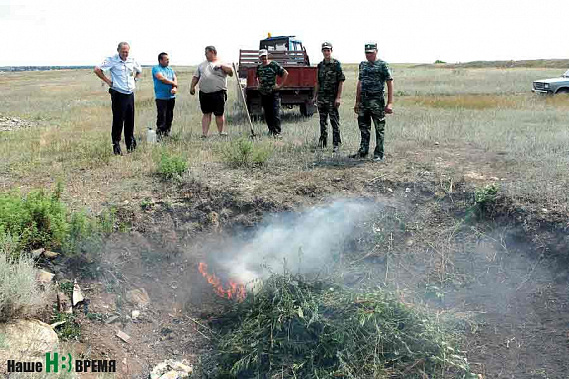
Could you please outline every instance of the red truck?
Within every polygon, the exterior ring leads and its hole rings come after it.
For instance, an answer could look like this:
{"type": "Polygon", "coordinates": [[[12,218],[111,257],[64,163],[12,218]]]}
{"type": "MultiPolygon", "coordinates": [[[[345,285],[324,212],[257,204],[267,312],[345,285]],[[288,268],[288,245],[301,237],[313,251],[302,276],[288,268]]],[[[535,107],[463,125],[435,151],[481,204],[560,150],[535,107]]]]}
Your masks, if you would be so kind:
{"type": "MultiPolygon", "coordinates": [[[[267,49],[269,53],[269,58],[281,64],[289,73],[286,83],[280,91],[281,95],[281,106],[291,109],[295,106],[299,106],[300,112],[303,116],[309,117],[315,113],[316,108],[312,101],[317,80],[317,67],[310,65],[309,58],[301,41],[296,39],[292,36],[282,36],[274,37],[270,37],[260,41],[259,49],[267,49]]],[[[238,73],[239,80],[244,92],[245,101],[251,116],[258,117],[262,115],[262,108],[256,78],[256,67],[261,63],[258,56],[259,50],[240,50],[238,73]]],[[[282,79],[277,77],[277,83],[281,83],[282,79]]]]}

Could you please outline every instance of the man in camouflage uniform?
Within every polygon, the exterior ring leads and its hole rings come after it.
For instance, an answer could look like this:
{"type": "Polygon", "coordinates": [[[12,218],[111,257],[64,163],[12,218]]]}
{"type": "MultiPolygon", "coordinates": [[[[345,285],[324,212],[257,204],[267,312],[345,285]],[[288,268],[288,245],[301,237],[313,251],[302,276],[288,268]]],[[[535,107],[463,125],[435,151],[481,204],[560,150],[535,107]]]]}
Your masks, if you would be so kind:
{"type": "Polygon", "coordinates": [[[280,101],[280,96],[279,91],[285,83],[288,73],[281,65],[274,61],[268,60],[268,51],[264,49],[259,51],[259,56],[261,60],[261,64],[257,66],[256,73],[256,78],[258,83],[258,87],[261,97],[261,104],[263,108],[265,120],[269,130],[269,134],[277,138],[281,136],[280,101]],[[281,85],[276,84],[276,75],[283,77],[281,85]]]}
{"type": "Polygon", "coordinates": [[[339,126],[339,116],[338,107],[340,106],[343,83],[345,79],[340,62],[331,57],[332,49],[332,44],[325,42],[322,45],[323,61],[318,64],[318,78],[315,90],[314,102],[317,103],[320,116],[320,135],[319,146],[323,148],[327,147],[327,119],[330,118],[330,122],[333,130],[333,151],[337,153],[341,140],[339,126]]]}
{"type": "Polygon", "coordinates": [[[390,69],[387,63],[377,58],[377,43],[367,43],[365,47],[366,61],[361,62],[359,66],[359,73],[354,111],[358,114],[358,123],[361,134],[361,139],[360,148],[357,153],[349,156],[353,158],[363,158],[367,156],[369,149],[371,126],[372,119],[375,126],[376,138],[376,146],[374,152],[374,160],[379,161],[383,161],[384,155],[384,142],[385,114],[389,114],[393,113],[393,80],[390,69]],[[384,82],[387,86],[387,104],[385,104],[384,93],[384,82]]]}

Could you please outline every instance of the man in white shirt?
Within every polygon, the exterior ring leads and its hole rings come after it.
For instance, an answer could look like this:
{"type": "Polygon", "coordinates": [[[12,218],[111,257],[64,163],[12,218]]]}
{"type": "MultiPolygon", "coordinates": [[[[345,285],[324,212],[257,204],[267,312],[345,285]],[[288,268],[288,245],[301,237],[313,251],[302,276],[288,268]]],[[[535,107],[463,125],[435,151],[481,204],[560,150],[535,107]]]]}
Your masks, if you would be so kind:
{"type": "Polygon", "coordinates": [[[105,59],[101,65],[95,67],[94,72],[100,79],[109,85],[109,92],[111,96],[113,117],[112,128],[112,135],[113,151],[115,155],[122,155],[121,150],[120,143],[123,126],[124,124],[124,134],[127,151],[132,152],[136,147],[136,141],[134,135],[134,115],[135,111],[134,98],[135,81],[140,79],[142,71],[141,66],[133,58],[129,58],[130,45],[126,42],[120,42],[117,49],[118,54],[105,59]],[[105,75],[104,71],[110,71],[111,77],[110,79],[105,75]]]}
{"type": "Polygon", "coordinates": [[[199,95],[200,104],[203,115],[202,120],[202,138],[206,138],[208,134],[212,113],[215,114],[219,135],[227,135],[223,132],[225,119],[224,114],[224,108],[227,97],[227,76],[233,76],[233,71],[231,66],[222,63],[218,60],[215,46],[207,46],[205,49],[206,60],[199,65],[192,79],[190,90],[191,95],[195,95],[195,88],[198,83],[200,88],[199,95]]]}

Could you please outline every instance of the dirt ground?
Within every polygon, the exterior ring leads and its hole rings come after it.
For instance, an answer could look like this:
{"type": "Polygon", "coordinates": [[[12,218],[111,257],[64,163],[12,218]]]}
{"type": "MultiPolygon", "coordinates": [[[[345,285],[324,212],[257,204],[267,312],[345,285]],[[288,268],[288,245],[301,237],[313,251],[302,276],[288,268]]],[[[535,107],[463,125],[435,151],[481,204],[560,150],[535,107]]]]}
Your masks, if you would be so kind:
{"type": "Polygon", "coordinates": [[[433,145],[420,152],[407,151],[394,154],[384,163],[333,158],[318,160],[309,171],[282,170],[277,172],[234,170],[214,166],[207,176],[175,184],[156,181],[142,203],[133,201],[120,205],[119,216],[132,227],[125,233],[116,233],[103,245],[98,278],[83,277],[80,282],[88,299],[88,313],[101,315],[101,320],[92,320],[84,314],[79,316],[82,332],[76,351],[92,358],[117,359],[120,378],[145,378],[156,364],[170,358],[196,363],[210,351],[208,319],[225,299],[219,298],[198,271],[197,264],[214,256],[213,246],[221,246],[237,236],[247,236],[269,215],[280,212],[297,212],[341,198],[366,199],[382,206],[373,216],[373,225],[381,225],[379,233],[367,224],[358,226],[357,233],[345,243],[340,277],[347,286],[394,288],[407,303],[425,305],[442,317],[450,315],[464,334],[464,346],[473,371],[487,378],[565,378],[569,369],[569,273],[566,256],[568,218],[554,212],[540,212],[537,207],[500,198],[483,217],[472,217],[473,190],[487,184],[507,182],[512,175],[503,156],[478,150],[471,146],[445,146],[433,145]],[[151,300],[146,307],[138,308],[126,299],[125,292],[144,287],[151,300]],[[131,337],[127,344],[115,336],[120,329],[131,337]],[[140,309],[141,315],[134,321],[131,316],[134,309],[140,309]],[[119,316],[113,323],[105,323],[112,316],[119,316]]]}

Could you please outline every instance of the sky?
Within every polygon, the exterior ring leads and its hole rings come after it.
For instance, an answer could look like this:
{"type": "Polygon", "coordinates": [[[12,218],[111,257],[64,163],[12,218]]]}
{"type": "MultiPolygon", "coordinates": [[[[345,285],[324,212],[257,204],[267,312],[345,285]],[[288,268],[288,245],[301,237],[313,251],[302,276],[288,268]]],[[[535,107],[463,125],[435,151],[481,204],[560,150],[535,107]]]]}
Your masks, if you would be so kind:
{"type": "Polygon", "coordinates": [[[569,59],[569,47],[566,42],[569,7],[567,0],[393,0],[323,1],[295,0],[279,1],[257,0],[169,1],[151,2],[124,0],[101,2],[78,0],[30,0],[26,1],[0,0],[0,66],[33,65],[98,65],[105,57],[115,54],[118,41],[128,41],[131,47],[130,55],[142,64],[156,64],[158,52],[169,52],[171,65],[195,65],[204,59],[203,51],[206,45],[215,45],[220,58],[227,62],[238,61],[239,49],[257,49],[259,41],[268,35],[293,35],[302,40],[313,62],[321,59],[320,47],[322,42],[329,41],[334,45],[334,56],[342,62],[350,63],[364,60],[364,44],[369,41],[378,42],[379,58],[392,63],[432,63],[436,60],[451,62],[464,62],[476,60],[512,60],[550,58],[569,59]]]}

